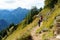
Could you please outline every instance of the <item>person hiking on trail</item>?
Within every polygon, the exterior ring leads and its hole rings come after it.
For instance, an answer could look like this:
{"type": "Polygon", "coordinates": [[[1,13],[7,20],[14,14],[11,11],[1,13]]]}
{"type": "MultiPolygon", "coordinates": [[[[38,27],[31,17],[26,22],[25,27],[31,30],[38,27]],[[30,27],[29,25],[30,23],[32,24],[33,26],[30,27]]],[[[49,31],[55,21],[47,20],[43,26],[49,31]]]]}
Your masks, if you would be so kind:
{"type": "Polygon", "coordinates": [[[41,15],[39,20],[38,22],[39,28],[40,26],[40,25],[43,19],[43,16],[41,15]]]}

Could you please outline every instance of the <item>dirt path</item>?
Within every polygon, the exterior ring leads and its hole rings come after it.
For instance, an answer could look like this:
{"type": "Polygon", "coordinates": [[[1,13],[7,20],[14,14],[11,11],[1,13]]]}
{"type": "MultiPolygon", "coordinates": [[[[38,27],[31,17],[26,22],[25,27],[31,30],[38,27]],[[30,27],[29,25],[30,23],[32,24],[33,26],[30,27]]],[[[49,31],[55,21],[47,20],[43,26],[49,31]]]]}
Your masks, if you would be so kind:
{"type": "MultiPolygon", "coordinates": [[[[37,25],[36,27],[31,30],[31,35],[33,40],[42,40],[41,37],[43,34],[44,33],[40,34],[36,34],[37,29],[41,28],[37,25]]],[[[57,36],[49,39],[50,40],[60,40],[59,37],[60,39],[60,35],[57,36]]],[[[41,25],[42,27],[42,22],[41,25]]]]}
{"type": "MultiPolygon", "coordinates": [[[[31,30],[31,35],[33,40],[41,40],[38,34],[36,34],[37,29],[41,28],[37,25],[36,27],[31,30]]],[[[42,23],[41,24],[42,26],[42,23]]]]}

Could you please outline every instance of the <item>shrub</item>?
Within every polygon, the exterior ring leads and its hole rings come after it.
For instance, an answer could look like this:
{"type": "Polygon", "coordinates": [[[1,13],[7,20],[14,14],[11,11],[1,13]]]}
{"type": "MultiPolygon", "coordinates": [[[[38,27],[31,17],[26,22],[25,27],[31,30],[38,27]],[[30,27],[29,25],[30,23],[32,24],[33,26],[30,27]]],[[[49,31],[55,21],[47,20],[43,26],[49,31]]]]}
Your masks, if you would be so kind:
{"type": "Polygon", "coordinates": [[[32,40],[32,39],[31,35],[28,36],[20,39],[21,40],[32,40]]]}
{"type": "Polygon", "coordinates": [[[48,7],[52,9],[53,7],[54,9],[54,5],[59,1],[57,0],[47,0],[49,1],[46,0],[45,3],[45,7],[48,7]]]}

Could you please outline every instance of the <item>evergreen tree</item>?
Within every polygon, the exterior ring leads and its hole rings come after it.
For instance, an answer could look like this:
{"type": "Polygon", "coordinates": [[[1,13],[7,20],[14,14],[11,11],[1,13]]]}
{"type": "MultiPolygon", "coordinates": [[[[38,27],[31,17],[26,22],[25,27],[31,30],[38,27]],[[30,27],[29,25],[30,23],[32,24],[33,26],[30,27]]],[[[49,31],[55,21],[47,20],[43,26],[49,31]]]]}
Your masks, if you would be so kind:
{"type": "Polygon", "coordinates": [[[26,20],[27,24],[31,23],[33,20],[33,16],[38,14],[39,12],[37,8],[35,7],[33,7],[29,12],[27,16],[26,15],[26,20]]]}
{"type": "Polygon", "coordinates": [[[42,6],[39,10],[40,13],[42,9],[42,6]]]}

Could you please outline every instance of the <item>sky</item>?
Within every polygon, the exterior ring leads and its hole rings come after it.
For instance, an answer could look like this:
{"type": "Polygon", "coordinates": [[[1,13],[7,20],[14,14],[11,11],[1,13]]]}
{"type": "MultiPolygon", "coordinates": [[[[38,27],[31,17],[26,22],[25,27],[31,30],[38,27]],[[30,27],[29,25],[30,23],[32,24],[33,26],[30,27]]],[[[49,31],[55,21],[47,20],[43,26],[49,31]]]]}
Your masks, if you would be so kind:
{"type": "Polygon", "coordinates": [[[15,9],[19,7],[29,9],[33,8],[31,7],[33,6],[37,6],[35,7],[39,8],[44,6],[44,0],[0,0],[0,9],[15,9]]]}

